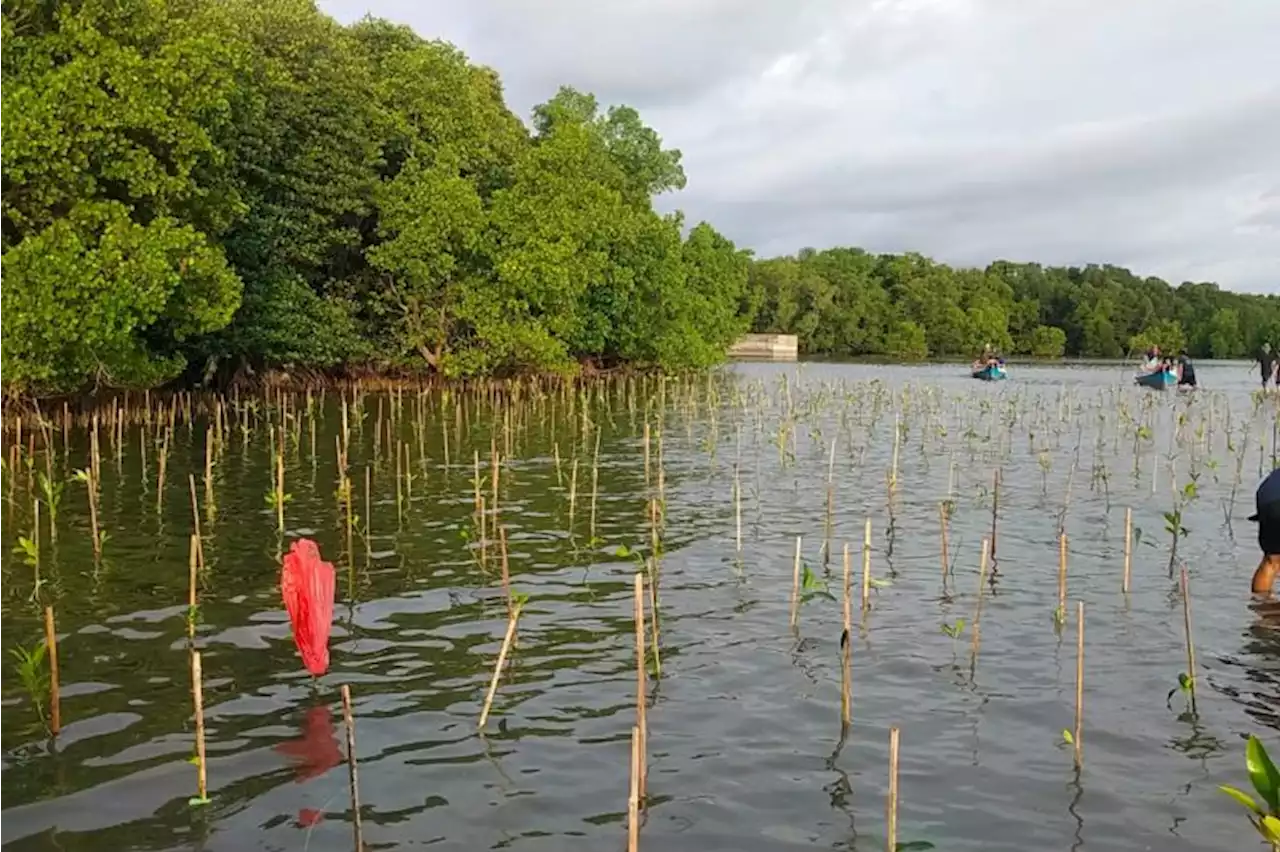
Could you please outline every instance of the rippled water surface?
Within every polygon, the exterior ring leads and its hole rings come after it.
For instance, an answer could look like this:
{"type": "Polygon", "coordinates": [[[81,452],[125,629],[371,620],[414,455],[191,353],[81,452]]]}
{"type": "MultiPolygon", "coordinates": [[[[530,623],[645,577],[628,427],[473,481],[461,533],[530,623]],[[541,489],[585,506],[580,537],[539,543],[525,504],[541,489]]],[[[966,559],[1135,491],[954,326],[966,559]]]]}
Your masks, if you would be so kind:
{"type": "Polygon", "coordinates": [[[659,590],[661,675],[649,682],[648,801],[639,846],[653,850],[884,849],[889,727],[901,729],[899,838],[950,850],[1111,849],[1218,850],[1255,848],[1257,836],[1218,784],[1244,785],[1243,736],[1280,740],[1280,617],[1250,602],[1247,585],[1258,556],[1251,523],[1253,489],[1274,456],[1275,402],[1253,399],[1254,379],[1244,365],[1204,365],[1196,398],[1134,390],[1123,367],[1014,368],[1007,383],[975,383],[958,367],[738,365],[708,381],[601,381],[570,392],[523,390],[517,399],[474,393],[349,394],[351,528],[338,490],[339,391],[289,398],[284,414],[285,534],[268,502],[282,417],[278,397],[226,398],[220,431],[200,396],[172,413],[167,400],[128,400],[129,422],[117,430],[108,404],[99,414],[101,560],[92,554],[88,491],[72,472],[89,466],[89,428],[52,417],[53,481],[64,481],[51,538],[44,432],[7,430],[3,492],[3,845],[16,850],[351,850],[353,843],[339,684],[353,689],[365,844],[371,849],[616,850],[624,846],[636,680],[631,551],[649,550],[648,492],[665,500],[659,590]],[[315,684],[301,666],[279,598],[279,552],[298,536],[313,537],[339,574],[330,671],[315,684]],[[196,783],[186,593],[194,487],[206,551],[195,642],[203,657],[210,805],[189,807],[196,783]],[[56,607],[63,731],[50,740],[8,652],[41,643],[43,603],[56,607]],[[859,575],[865,519],[872,520],[871,607],[853,604],[851,728],[840,724],[841,549],[847,542],[859,575]],[[506,533],[512,588],[529,597],[484,737],[476,723],[507,624],[489,460],[500,453],[497,516],[506,533]],[[1182,505],[1198,667],[1198,714],[1173,690],[1188,661],[1164,515],[1182,505]],[[1077,773],[1061,732],[1074,724],[1077,600],[1085,602],[1084,767],[1077,773]],[[970,653],[982,537],[991,535],[993,473],[1001,471],[994,575],[984,594],[979,655],[970,653]],[[788,624],[796,536],[815,582],[794,630],[788,624]],[[1056,630],[1059,523],[1068,534],[1068,623],[1056,630]],[[40,589],[18,541],[34,530],[33,498],[40,498],[40,589]],[[939,510],[950,499],[952,575],[944,595],[939,510]],[[1133,517],[1132,591],[1122,595],[1125,508],[1133,517]],[[479,456],[488,535],[482,546],[475,522],[474,463],[479,456]],[[832,560],[825,559],[828,464],[833,460],[832,560]],[[740,470],[742,553],[735,546],[734,466],[740,470]],[[895,499],[888,501],[896,422],[902,424],[895,499]],[[651,481],[646,487],[644,423],[652,424],[651,481]],[[939,628],[963,618],[968,625],[954,642],[939,628]]]}

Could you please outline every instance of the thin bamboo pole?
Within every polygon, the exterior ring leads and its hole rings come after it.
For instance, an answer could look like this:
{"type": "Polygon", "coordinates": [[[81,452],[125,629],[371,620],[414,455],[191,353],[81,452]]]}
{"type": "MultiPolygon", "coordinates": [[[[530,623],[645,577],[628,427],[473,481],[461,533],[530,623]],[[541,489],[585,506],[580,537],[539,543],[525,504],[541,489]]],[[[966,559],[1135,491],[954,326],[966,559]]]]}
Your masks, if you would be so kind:
{"type": "Polygon", "coordinates": [[[851,723],[851,658],[852,634],[851,567],[851,556],[847,541],[843,548],[843,630],[841,638],[841,665],[842,679],[841,709],[842,723],[847,726],[851,723]]]}
{"type": "Polygon", "coordinates": [[[356,852],[363,852],[362,823],[357,764],[356,740],[350,686],[344,683],[341,687],[341,694],[347,752],[347,761],[349,773],[349,785],[353,818],[353,827],[354,843],[356,852]]]}
{"type": "Polygon", "coordinates": [[[203,704],[201,652],[193,651],[191,657],[192,692],[195,716],[195,732],[198,781],[198,800],[202,803],[207,801],[207,780],[205,726],[203,704]]]}
{"type": "Polygon", "coordinates": [[[793,566],[793,582],[790,605],[790,626],[795,629],[798,619],[801,578],[801,551],[802,541],[801,537],[797,535],[794,553],[793,566]]]}
{"type": "Polygon", "coordinates": [[[517,605],[508,619],[508,625],[487,693],[478,726],[480,730],[484,730],[497,689],[502,671],[514,637],[521,608],[517,605]]]}
{"type": "Polygon", "coordinates": [[[61,726],[60,693],[57,642],[53,606],[47,605],[44,609],[44,621],[45,637],[50,677],[50,703],[51,713],[50,732],[54,737],[59,734],[61,726]]]}
{"type": "Polygon", "coordinates": [[[1184,564],[1181,570],[1180,582],[1183,601],[1184,631],[1188,668],[1188,689],[1190,697],[1190,705],[1192,714],[1197,714],[1197,687],[1198,681],[1192,630],[1191,609],[1188,572],[1184,564]]]}
{"type": "Polygon", "coordinates": [[[1083,767],[1082,738],[1083,687],[1084,665],[1084,601],[1077,601],[1077,651],[1076,674],[1074,732],[1074,763],[1077,770],[1083,767]]]}
{"type": "Polygon", "coordinates": [[[897,852],[897,833],[899,786],[898,781],[900,732],[898,727],[890,727],[889,759],[889,788],[886,803],[887,846],[888,852],[897,852]]]}
{"type": "Polygon", "coordinates": [[[645,649],[646,643],[644,617],[644,579],[642,573],[637,572],[634,576],[634,611],[637,673],[637,725],[639,732],[639,795],[643,798],[645,790],[645,767],[647,751],[647,676],[645,664],[645,649]]]}
{"type": "Polygon", "coordinates": [[[1127,507],[1125,511],[1124,544],[1123,574],[1122,581],[1122,592],[1128,595],[1130,588],[1131,565],[1132,555],[1132,509],[1127,507]]]}
{"type": "Polygon", "coordinates": [[[633,726],[631,738],[630,789],[628,800],[628,852],[638,852],[639,812],[640,806],[642,775],[642,735],[639,726],[633,726]]]}

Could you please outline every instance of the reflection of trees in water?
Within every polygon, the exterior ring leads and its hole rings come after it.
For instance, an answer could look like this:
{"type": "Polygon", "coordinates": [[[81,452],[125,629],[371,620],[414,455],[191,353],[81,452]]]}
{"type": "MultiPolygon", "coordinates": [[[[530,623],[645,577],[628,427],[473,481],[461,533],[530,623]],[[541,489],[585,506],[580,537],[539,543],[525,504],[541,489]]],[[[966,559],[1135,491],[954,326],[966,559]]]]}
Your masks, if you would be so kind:
{"type": "Polygon", "coordinates": [[[1243,689],[1230,685],[1215,685],[1217,689],[1240,703],[1248,715],[1262,725],[1280,732],[1280,601],[1270,600],[1251,605],[1255,618],[1244,634],[1245,641],[1239,658],[1222,658],[1222,663],[1243,668],[1245,677],[1241,683],[1252,685],[1243,689]]]}

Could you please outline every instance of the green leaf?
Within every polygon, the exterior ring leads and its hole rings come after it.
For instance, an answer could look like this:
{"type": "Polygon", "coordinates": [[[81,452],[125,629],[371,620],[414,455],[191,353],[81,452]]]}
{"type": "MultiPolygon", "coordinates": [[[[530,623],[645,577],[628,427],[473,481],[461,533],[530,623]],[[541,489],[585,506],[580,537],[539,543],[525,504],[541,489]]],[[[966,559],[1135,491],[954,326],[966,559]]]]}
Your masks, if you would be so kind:
{"type": "Polygon", "coordinates": [[[1184,691],[1189,691],[1192,683],[1191,678],[1184,672],[1179,672],[1178,679],[1179,688],[1184,691]]]}
{"type": "Polygon", "coordinates": [[[1062,732],[1062,737],[1064,742],[1068,745],[1074,745],[1075,741],[1072,733],[1070,730],[1064,729],[1062,732]]]}
{"type": "Polygon", "coordinates": [[[192,807],[203,806],[210,804],[211,800],[207,797],[194,796],[188,799],[188,805],[192,807]]]}
{"type": "Polygon", "coordinates": [[[625,559],[632,557],[632,550],[625,545],[620,545],[617,550],[615,555],[620,558],[625,559]]]}
{"type": "Polygon", "coordinates": [[[1280,812],[1280,774],[1269,757],[1261,741],[1255,736],[1250,736],[1246,749],[1246,764],[1254,788],[1268,805],[1271,812],[1275,813],[1280,812]]]}
{"type": "Polygon", "coordinates": [[[801,586],[804,591],[812,591],[819,588],[820,584],[813,572],[807,564],[802,564],[802,577],[801,586]]]}
{"type": "Polygon", "coordinates": [[[892,580],[888,579],[869,578],[869,583],[872,588],[886,588],[892,586],[892,580]]]}
{"type": "Polygon", "coordinates": [[[1270,815],[1264,815],[1261,820],[1259,828],[1268,842],[1274,845],[1280,843],[1280,818],[1270,815]]]}
{"type": "Polygon", "coordinates": [[[1220,785],[1219,790],[1228,795],[1239,803],[1258,815],[1262,815],[1263,811],[1253,798],[1246,793],[1234,787],[1227,785],[1220,785]]]}

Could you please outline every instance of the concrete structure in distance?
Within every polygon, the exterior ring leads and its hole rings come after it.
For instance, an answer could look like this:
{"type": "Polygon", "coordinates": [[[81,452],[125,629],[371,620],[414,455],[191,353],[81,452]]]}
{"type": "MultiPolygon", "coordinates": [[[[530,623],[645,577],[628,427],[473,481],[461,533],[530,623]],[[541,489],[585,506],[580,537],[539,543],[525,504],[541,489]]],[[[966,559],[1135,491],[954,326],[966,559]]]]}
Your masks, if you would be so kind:
{"type": "Polygon", "coordinates": [[[797,335],[779,334],[746,334],[728,349],[728,357],[732,359],[753,360],[796,361],[798,356],[798,339],[797,335]]]}

